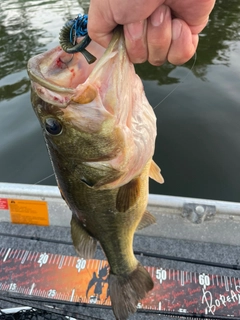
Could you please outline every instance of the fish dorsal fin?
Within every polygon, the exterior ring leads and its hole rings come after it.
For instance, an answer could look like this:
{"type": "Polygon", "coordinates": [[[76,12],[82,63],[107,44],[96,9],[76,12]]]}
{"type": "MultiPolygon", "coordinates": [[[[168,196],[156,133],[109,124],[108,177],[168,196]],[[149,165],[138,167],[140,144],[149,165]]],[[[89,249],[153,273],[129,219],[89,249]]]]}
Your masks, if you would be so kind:
{"type": "Polygon", "coordinates": [[[151,178],[157,182],[161,183],[160,184],[164,183],[164,179],[161,174],[161,170],[156,163],[152,160],[149,173],[150,178],[151,178]]]}
{"type": "Polygon", "coordinates": [[[156,223],[156,219],[150,212],[146,210],[144,213],[142,218],[137,228],[137,230],[140,230],[151,225],[152,224],[156,223]]]}
{"type": "Polygon", "coordinates": [[[135,178],[125,185],[119,188],[116,201],[116,209],[120,212],[126,212],[130,207],[134,205],[137,199],[140,195],[140,180],[139,178],[135,178]]]}

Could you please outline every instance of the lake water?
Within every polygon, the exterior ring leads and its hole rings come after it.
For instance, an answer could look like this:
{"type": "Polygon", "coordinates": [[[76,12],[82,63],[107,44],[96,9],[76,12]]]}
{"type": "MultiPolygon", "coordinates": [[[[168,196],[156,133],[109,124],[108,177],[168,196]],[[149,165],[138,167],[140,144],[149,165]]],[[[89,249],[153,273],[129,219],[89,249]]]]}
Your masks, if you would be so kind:
{"type": "MultiPolygon", "coordinates": [[[[240,30],[240,4],[238,0],[218,0],[208,25],[201,35],[195,64],[192,68],[194,59],[182,66],[175,67],[169,64],[159,67],[153,67],[147,63],[136,66],[136,71],[142,78],[147,96],[156,113],[158,121],[158,134],[154,159],[161,168],[166,183],[162,186],[154,182],[150,182],[150,193],[232,201],[240,202],[240,30]]],[[[79,13],[87,12],[88,1],[58,0],[47,1],[33,0],[5,0],[0,2],[0,181],[33,184],[53,173],[41,132],[40,126],[30,104],[30,85],[26,70],[26,65],[29,58],[57,45],[59,31],[65,22],[79,13]]],[[[56,185],[55,178],[51,177],[40,184],[56,185]]]]}

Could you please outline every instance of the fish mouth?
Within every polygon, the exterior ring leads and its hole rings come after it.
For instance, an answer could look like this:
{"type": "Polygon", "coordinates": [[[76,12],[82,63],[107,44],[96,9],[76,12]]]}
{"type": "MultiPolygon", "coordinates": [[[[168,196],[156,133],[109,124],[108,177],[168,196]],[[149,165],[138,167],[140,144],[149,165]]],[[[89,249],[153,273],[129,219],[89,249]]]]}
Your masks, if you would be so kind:
{"type": "Polygon", "coordinates": [[[63,87],[56,84],[47,80],[41,70],[41,63],[37,64],[38,61],[42,59],[41,58],[39,55],[39,57],[35,57],[30,59],[28,63],[27,71],[30,79],[31,81],[40,85],[49,90],[60,93],[68,93],[73,94],[74,92],[74,90],[70,88],[63,87]]]}
{"type": "Polygon", "coordinates": [[[48,101],[48,96],[53,97],[53,93],[57,94],[55,101],[61,101],[58,106],[66,107],[72,95],[76,93],[76,88],[85,83],[89,77],[94,77],[107,61],[117,53],[117,43],[121,36],[122,32],[119,28],[114,33],[113,37],[107,49],[102,47],[93,41],[89,44],[88,49],[93,55],[97,57],[97,61],[89,65],[81,53],[69,54],[67,53],[59,46],[46,52],[31,58],[28,62],[27,68],[28,74],[34,88],[38,95],[40,95],[43,100],[48,101]],[[60,99],[60,96],[64,97],[64,99],[60,99]]]}
{"type": "MultiPolygon", "coordinates": [[[[28,62],[27,69],[30,80],[34,83],[36,83],[41,86],[54,92],[61,93],[66,93],[73,94],[75,89],[77,85],[84,82],[87,78],[91,72],[93,68],[96,63],[90,66],[85,62],[84,57],[80,54],[82,53],[70,54],[67,53],[59,46],[51,50],[31,58],[28,62]]],[[[98,58],[102,55],[102,51],[100,47],[98,58]]]]}

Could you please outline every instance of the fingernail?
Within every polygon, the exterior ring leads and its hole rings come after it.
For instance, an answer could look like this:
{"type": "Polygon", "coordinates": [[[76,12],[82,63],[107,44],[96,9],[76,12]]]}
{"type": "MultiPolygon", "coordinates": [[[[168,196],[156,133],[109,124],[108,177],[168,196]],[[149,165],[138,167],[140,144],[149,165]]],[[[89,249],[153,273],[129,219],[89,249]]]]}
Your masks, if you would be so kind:
{"type": "Polygon", "coordinates": [[[132,40],[137,40],[141,38],[143,34],[144,24],[143,26],[143,21],[138,21],[140,22],[131,23],[126,25],[126,28],[129,35],[132,40]]]}
{"type": "Polygon", "coordinates": [[[174,19],[172,23],[173,23],[172,28],[172,38],[173,40],[177,40],[179,37],[181,33],[182,29],[182,25],[179,20],[175,19],[174,19]]]}
{"type": "Polygon", "coordinates": [[[162,22],[163,22],[166,11],[166,8],[162,6],[161,6],[157,8],[152,14],[150,18],[151,24],[155,27],[159,26],[162,22]]]}

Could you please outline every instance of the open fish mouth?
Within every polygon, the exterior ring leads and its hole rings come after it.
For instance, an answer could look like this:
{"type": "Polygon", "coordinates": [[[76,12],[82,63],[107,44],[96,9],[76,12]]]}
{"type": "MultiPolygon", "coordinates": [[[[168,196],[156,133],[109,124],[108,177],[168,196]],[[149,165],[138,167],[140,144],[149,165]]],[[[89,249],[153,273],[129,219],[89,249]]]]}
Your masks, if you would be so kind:
{"type": "MultiPolygon", "coordinates": [[[[93,69],[96,64],[96,62],[91,65],[88,64],[80,53],[70,54],[67,53],[59,46],[49,51],[38,55],[30,59],[27,67],[30,80],[31,80],[40,84],[44,87],[52,90],[58,92],[73,92],[77,85],[84,82],[87,78],[93,69]]],[[[102,54],[104,49],[100,45],[102,49],[97,54],[99,59],[102,54]]],[[[97,47],[97,44],[93,44],[92,47],[97,47]]]]}
{"type": "Polygon", "coordinates": [[[30,59],[28,63],[27,69],[29,77],[37,94],[46,102],[51,102],[50,100],[60,107],[66,107],[71,99],[71,95],[76,94],[78,87],[84,84],[91,77],[93,79],[97,74],[101,73],[101,70],[106,63],[108,69],[112,67],[112,65],[108,63],[110,59],[118,54],[119,58],[122,55],[126,54],[124,41],[122,33],[120,29],[117,29],[107,49],[102,47],[93,41],[89,44],[88,49],[97,59],[94,63],[89,64],[80,52],[73,54],[67,53],[59,46],[36,56],[30,59]],[[59,94],[54,97],[53,93],[59,94]],[[59,95],[62,95],[61,99],[59,95]],[[52,99],[49,100],[50,96],[52,99]]]}

